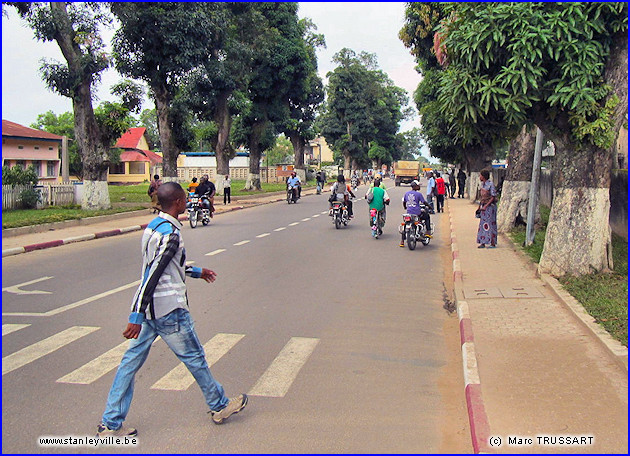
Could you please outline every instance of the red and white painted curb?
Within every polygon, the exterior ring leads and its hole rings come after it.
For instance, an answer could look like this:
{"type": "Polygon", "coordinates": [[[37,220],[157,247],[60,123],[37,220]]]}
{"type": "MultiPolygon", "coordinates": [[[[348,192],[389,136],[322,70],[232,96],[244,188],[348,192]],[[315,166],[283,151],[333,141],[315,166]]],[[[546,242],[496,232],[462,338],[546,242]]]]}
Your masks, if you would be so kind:
{"type": "Polygon", "coordinates": [[[452,215],[449,210],[451,238],[452,262],[456,304],[459,322],[465,389],[465,396],[467,405],[473,449],[475,453],[484,453],[489,449],[490,427],[483,400],[472,326],[469,310],[468,303],[460,298],[462,295],[463,277],[457,241],[454,230],[452,215]]]}

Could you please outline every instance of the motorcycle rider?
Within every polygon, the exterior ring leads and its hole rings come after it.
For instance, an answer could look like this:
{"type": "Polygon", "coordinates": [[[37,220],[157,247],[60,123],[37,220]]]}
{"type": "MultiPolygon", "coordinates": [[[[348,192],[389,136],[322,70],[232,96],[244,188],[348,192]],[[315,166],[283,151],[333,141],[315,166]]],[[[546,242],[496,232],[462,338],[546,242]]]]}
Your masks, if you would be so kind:
{"type": "Polygon", "coordinates": [[[294,193],[295,192],[297,188],[297,199],[301,198],[301,181],[299,177],[296,173],[295,171],[292,171],[291,175],[287,180],[287,191],[290,185],[291,187],[292,185],[294,193]]]}
{"type": "Polygon", "coordinates": [[[330,209],[329,214],[332,215],[332,201],[343,201],[345,206],[347,207],[349,217],[353,219],[353,204],[349,197],[356,197],[352,191],[349,185],[345,184],[345,177],[343,174],[339,174],[337,178],[337,182],[331,187],[331,192],[332,194],[329,200],[330,205],[329,208],[330,209]]]}
{"type": "MultiPolygon", "coordinates": [[[[432,239],[430,218],[428,210],[422,211],[422,205],[426,205],[428,204],[420,191],[419,192],[420,186],[419,181],[415,180],[411,183],[412,190],[406,192],[402,200],[403,207],[408,214],[418,216],[418,218],[422,220],[426,228],[426,236],[432,239]]],[[[405,231],[403,229],[400,247],[403,247],[406,239],[405,231]]]]}
{"type": "MultiPolygon", "coordinates": [[[[369,204],[369,210],[375,209],[380,212],[383,220],[383,225],[386,220],[386,214],[385,205],[389,204],[390,200],[389,196],[386,190],[384,185],[382,185],[379,178],[375,178],[373,186],[370,187],[365,197],[369,204]]],[[[372,219],[370,216],[370,225],[372,225],[372,219]]]]}
{"type": "Polygon", "coordinates": [[[208,174],[204,174],[201,178],[195,192],[200,198],[202,203],[202,208],[210,210],[210,217],[212,218],[215,211],[213,201],[214,203],[214,197],[216,192],[216,188],[213,182],[209,180],[208,174]]]}

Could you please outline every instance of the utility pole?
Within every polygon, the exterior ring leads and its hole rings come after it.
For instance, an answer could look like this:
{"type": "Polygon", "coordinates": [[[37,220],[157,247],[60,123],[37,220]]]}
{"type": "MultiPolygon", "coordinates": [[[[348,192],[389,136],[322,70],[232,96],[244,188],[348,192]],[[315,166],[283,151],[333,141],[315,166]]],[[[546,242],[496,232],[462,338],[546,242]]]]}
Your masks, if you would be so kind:
{"type": "Polygon", "coordinates": [[[536,141],[535,146],[534,158],[531,183],[529,196],[527,217],[526,236],[525,245],[528,246],[534,242],[535,235],[534,224],[536,211],[538,204],[540,177],[540,170],[542,154],[542,149],[544,136],[541,130],[537,127],[536,141]]]}

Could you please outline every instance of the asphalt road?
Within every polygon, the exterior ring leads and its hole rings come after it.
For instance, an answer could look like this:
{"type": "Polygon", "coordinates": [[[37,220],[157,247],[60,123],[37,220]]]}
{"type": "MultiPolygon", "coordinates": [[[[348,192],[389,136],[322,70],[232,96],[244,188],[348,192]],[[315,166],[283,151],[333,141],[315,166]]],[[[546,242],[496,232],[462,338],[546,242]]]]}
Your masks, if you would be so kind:
{"type": "MultiPolygon", "coordinates": [[[[355,218],[348,227],[336,230],[327,214],[327,195],[303,197],[296,205],[278,203],[216,216],[209,227],[183,228],[188,261],[214,270],[219,275],[214,285],[190,278],[187,282],[191,310],[201,342],[206,345],[213,375],[223,384],[229,396],[244,392],[251,395],[246,409],[221,426],[212,425],[199,389],[177,373],[179,362],[159,338],[136,378],[135,397],[126,423],[139,429],[138,448],[102,447],[105,452],[189,453],[236,452],[329,453],[470,452],[458,350],[457,319],[443,310],[448,247],[447,222],[443,214],[433,216],[437,227],[436,237],[427,248],[419,244],[415,251],[399,248],[400,199],[407,187],[389,188],[392,199],[384,234],[378,241],[371,237],[365,200],[355,202],[355,218]]],[[[91,447],[39,447],[38,436],[94,436],[124,345],[122,334],[140,273],[140,232],[3,258],[3,384],[3,452],[95,452],[91,447]]]]}

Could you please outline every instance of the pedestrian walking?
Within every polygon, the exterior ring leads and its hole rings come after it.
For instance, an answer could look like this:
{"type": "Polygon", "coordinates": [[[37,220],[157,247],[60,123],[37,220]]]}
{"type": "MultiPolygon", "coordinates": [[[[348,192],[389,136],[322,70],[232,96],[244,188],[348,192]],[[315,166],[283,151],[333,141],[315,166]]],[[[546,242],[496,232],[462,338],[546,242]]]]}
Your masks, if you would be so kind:
{"type": "Polygon", "coordinates": [[[231,204],[231,179],[228,174],[225,176],[224,185],[224,205],[229,204],[231,204]]]}
{"type": "Polygon", "coordinates": [[[448,175],[448,180],[450,189],[450,198],[453,199],[455,198],[456,184],[455,171],[451,170],[448,175]]]}
{"type": "Polygon", "coordinates": [[[436,171],[435,187],[437,204],[437,212],[444,212],[444,201],[446,193],[446,186],[444,178],[442,177],[440,173],[436,171]]]}
{"type": "Polygon", "coordinates": [[[249,401],[245,393],[229,400],[226,396],[222,385],[213,378],[206,360],[203,347],[197,336],[189,310],[184,275],[203,279],[208,283],[216,281],[216,273],[208,269],[186,265],[186,257],[178,215],[185,212],[187,198],[183,189],[178,183],[166,182],[157,189],[157,197],[163,211],[145,228],[142,240],[143,263],[142,268],[142,281],[133,299],[129,321],[122,336],[131,340],[129,346],[121,361],[108,396],[105,412],[97,429],[97,436],[137,436],[137,430],[123,425],[130,408],[134,390],[135,376],[145,361],[156,338],[160,336],[189,370],[202,390],[214,423],[220,424],[233,414],[242,410],[249,401]]]}
{"type": "Polygon", "coordinates": [[[498,233],[497,226],[497,215],[496,200],[497,192],[495,186],[489,179],[490,174],[488,170],[482,170],[480,173],[481,186],[480,191],[480,201],[479,205],[480,215],[480,219],[477,237],[478,248],[485,248],[486,244],[490,244],[490,248],[496,247],[498,233]]]}
{"type": "Polygon", "coordinates": [[[465,183],[467,178],[466,173],[460,168],[457,178],[458,182],[458,198],[464,198],[465,183]]]}
{"type": "Polygon", "coordinates": [[[435,210],[433,200],[434,196],[437,194],[435,189],[436,183],[433,172],[429,172],[428,174],[428,178],[426,196],[426,200],[430,207],[433,212],[435,210]]]}

